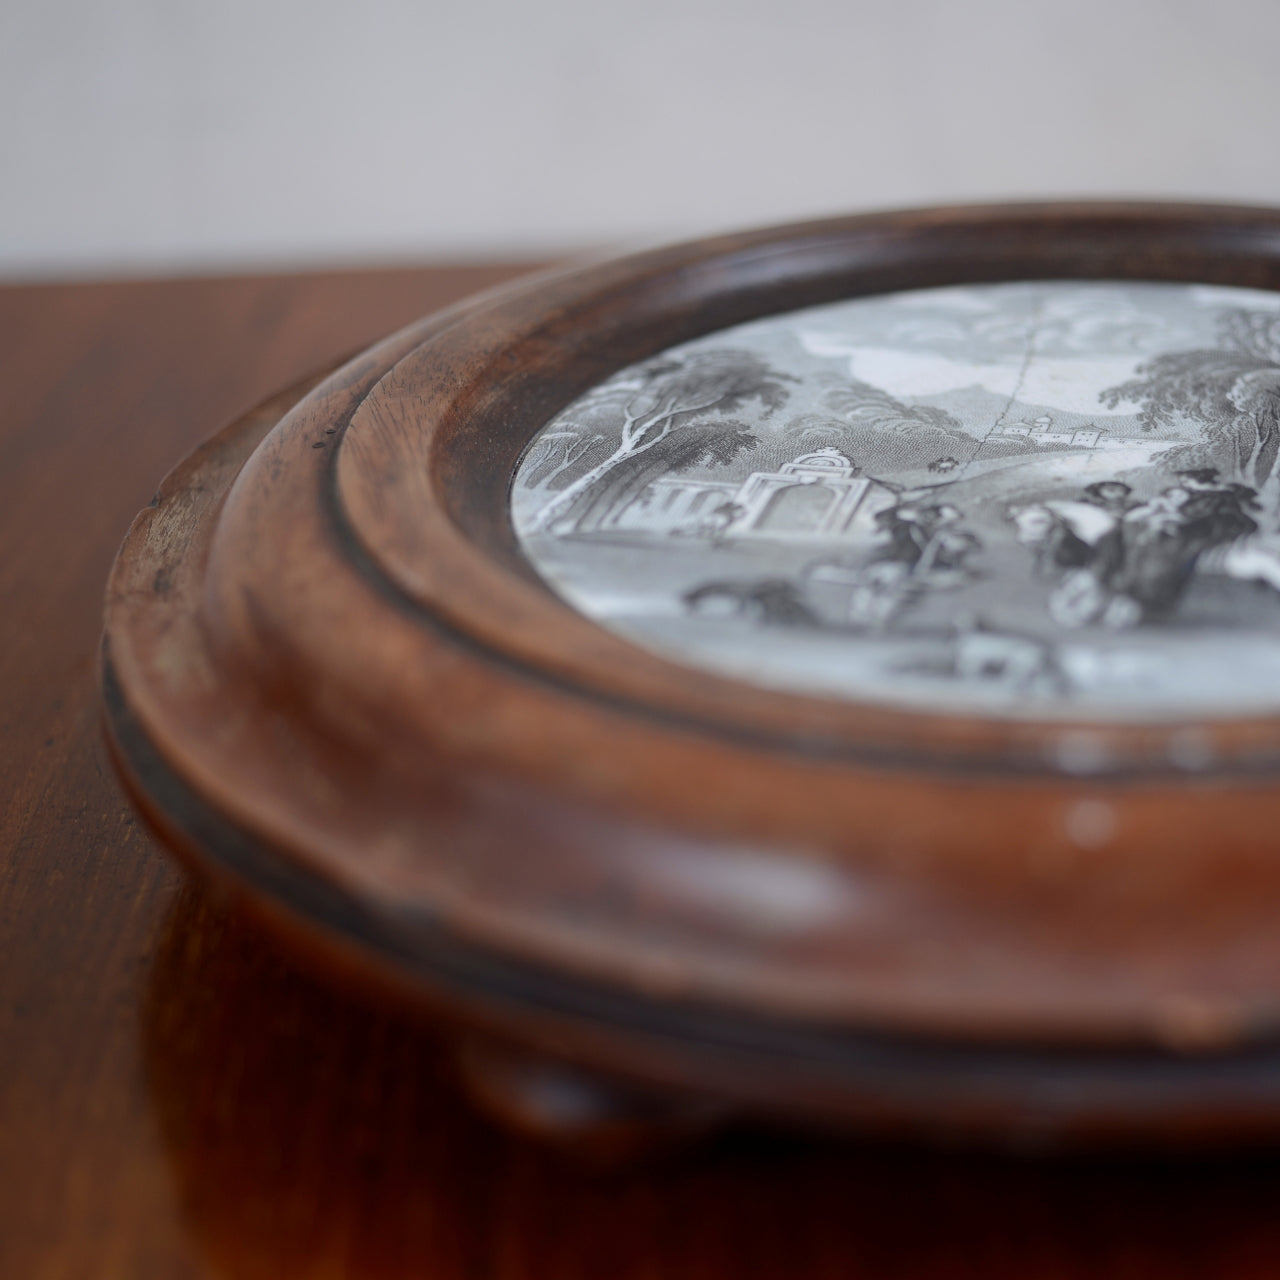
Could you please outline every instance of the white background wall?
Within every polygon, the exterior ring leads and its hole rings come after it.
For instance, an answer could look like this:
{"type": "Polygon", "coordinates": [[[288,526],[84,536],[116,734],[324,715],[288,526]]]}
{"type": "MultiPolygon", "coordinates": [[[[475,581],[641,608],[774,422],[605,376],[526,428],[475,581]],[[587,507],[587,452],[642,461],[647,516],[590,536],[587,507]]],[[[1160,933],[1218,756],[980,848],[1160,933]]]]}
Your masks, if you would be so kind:
{"type": "Polygon", "coordinates": [[[0,275],[182,270],[544,252],[622,244],[847,209],[943,201],[1061,194],[1170,196],[1280,203],[1280,0],[899,0],[895,3],[728,0],[465,0],[0,0],[0,275]]]}

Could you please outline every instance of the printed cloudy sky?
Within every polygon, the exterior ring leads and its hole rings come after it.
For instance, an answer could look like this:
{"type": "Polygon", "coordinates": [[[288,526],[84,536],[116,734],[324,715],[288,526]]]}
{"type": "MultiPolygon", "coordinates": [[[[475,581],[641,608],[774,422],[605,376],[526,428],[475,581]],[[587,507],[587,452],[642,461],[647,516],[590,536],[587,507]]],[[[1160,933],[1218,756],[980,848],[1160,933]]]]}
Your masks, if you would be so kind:
{"type": "Polygon", "coordinates": [[[1098,392],[1132,377],[1136,365],[1156,354],[1214,345],[1217,318],[1226,306],[1280,308],[1280,295],[1206,286],[1059,282],[1048,284],[1005,284],[924,290],[836,304],[792,317],[804,349],[813,356],[847,360],[850,374],[900,397],[927,396],[976,384],[1020,400],[1093,415],[1132,414],[1135,406],[1122,404],[1109,411],[1099,402],[1098,392]]]}

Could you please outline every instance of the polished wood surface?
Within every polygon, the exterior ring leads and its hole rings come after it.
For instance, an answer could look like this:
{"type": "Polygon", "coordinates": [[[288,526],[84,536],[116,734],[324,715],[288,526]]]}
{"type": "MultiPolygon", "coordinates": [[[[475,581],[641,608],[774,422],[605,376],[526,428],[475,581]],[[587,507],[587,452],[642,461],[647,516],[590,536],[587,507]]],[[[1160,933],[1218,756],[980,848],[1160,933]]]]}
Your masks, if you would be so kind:
{"type": "Polygon", "coordinates": [[[619,1278],[980,1277],[1267,1277],[1280,1271],[1280,1160],[1266,1153],[1209,1160],[1120,1156],[1048,1160],[1033,1150],[999,1156],[742,1134],[604,1178],[493,1130],[464,1107],[430,1028],[309,973],[172,863],[138,825],[114,780],[101,741],[95,674],[102,582],[125,527],[171,464],[241,409],[339,355],[503,275],[500,268],[0,290],[0,361],[4,386],[0,676],[6,804],[0,832],[0,1277],[382,1277],[619,1278]]]}

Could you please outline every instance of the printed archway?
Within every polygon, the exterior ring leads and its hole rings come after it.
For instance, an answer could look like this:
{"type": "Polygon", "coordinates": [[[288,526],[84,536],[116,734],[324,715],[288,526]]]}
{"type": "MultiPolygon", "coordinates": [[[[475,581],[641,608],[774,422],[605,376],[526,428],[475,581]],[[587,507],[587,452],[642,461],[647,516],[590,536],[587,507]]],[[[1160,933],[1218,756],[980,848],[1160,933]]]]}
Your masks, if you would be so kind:
{"type": "Polygon", "coordinates": [[[781,488],[771,496],[756,526],[757,529],[780,533],[804,533],[818,530],[837,497],[836,493],[822,484],[796,484],[781,488]]]}

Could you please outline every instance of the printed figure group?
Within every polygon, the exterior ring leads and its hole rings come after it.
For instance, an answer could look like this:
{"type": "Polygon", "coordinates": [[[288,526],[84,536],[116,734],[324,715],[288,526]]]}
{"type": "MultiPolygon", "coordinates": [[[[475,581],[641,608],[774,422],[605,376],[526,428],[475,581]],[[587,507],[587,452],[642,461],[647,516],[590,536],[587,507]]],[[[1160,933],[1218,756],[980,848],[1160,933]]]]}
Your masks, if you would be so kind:
{"type": "Polygon", "coordinates": [[[1144,502],[1135,500],[1129,485],[1113,480],[1091,484],[1075,499],[1053,500],[1017,507],[1010,512],[1020,543],[1034,549],[1038,573],[1053,584],[1048,607],[1055,621],[1066,627],[1097,625],[1120,629],[1165,620],[1173,613],[1207,554],[1224,548],[1218,568],[1236,577],[1260,576],[1243,570],[1244,557],[1230,557],[1230,548],[1258,532],[1256,491],[1242,484],[1222,482],[1216,469],[1202,468],[1177,472],[1177,483],[1144,502]]]}
{"type": "Polygon", "coordinates": [[[848,622],[857,628],[882,629],[891,624],[903,610],[920,599],[924,592],[960,586],[973,576],[967,559],[983,545],[978,535],[963,527],[963,514],[954,504],[938,500],[936,487],[898,492],[896,504],[875,514],[876,538],[870,563],[853,577],[848,608],[848,622]]]}

